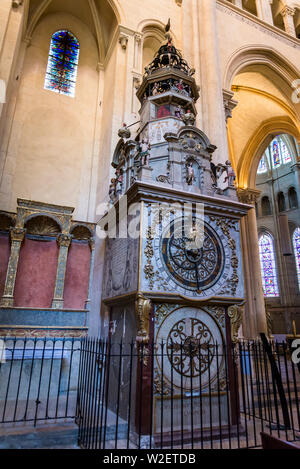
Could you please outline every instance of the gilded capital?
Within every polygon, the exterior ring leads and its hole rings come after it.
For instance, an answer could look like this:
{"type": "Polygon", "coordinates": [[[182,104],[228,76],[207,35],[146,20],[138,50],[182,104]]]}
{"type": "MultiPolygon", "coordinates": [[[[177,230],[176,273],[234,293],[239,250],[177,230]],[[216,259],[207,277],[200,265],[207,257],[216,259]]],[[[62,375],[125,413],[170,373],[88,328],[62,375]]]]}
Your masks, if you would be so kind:
{"type": "Polygon", "coordinates": [[[23,242],[25,236],[26,230],[25,228],[16,228],[16,227],[10,229],[10,237],[12,242],[17,242],[22,243],[22,240],[23,242]]]}
{"type": "Polygon", "coordinates": [[[58,235],[57,240],[59,247],[69,247],[71,243],[72,239],[72,235],[62,234],[62,233],[58,235]]]}
{"type": "Polygon", "coordinates": [[[149,342],[150,326],[151,302],[149,299],[145,298],[142,293],[138,293],[136,301],[136,312],[138,325],[137,338],[138,341],[146,344],[149,342]]]}
{"type": "Polygon", "coordinates": [[[238,334],[242,321],[244,307],[240,305],[233,305],[228,308],[228,315],[230,319],[231,323],[231,335],[232,343],[237,343],[238,339],[238,334]]]}

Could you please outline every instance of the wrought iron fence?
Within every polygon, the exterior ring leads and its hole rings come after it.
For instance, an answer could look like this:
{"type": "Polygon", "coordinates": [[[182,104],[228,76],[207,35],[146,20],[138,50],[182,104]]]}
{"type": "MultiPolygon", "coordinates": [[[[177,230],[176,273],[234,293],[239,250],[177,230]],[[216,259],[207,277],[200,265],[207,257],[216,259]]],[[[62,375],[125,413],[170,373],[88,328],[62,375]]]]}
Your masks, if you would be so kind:
{"type": "Polygon", "coordinates": [[[82,448],[99,449],[169,448],[173,449],[220,448],[252,448],[261,446],[261,431],[289,441],[299,441],[300,429],[300,367],[291,360],[292,351],[288,343],[270,343],[262,341],[241,341],[233,348],[218,344],[207,345],[191,340],[183,343],[139,344],[114,344],[96,339],[30,339],[9,338],[4,340],[0,358],[0,423],[4,425],[27,422],[32,425],[60,420],[75,421],[78,425],[78,442],[82,448]]]}
{"type": "Polygon", "coordinates": [[[80,340],[68,338],[59,339],[39,338],[7,338],[2,340],[2,359],[0,363],[0,424],[30,422],[35,425],[39,422],[61,419],[75,419],[80,349],[80,340]]]}
{"type": "Polygon", "coordinates": [[[300,432],[299,414],[300,376],[299,370],[290,358],[290,351],[287,344],[272,344],[271,349],[278,373],[274,375],[274,366],[262,341],[241,342],[232,349],[217,344],[207,347],[196,343],[164,344],[156,345],[114,344],[94,339],[84,339],[81,345],[78,397],[76,414],[79,427],[79,444],[84,448],[94,449],[169,448],[173,449],[220,448],[255,448],[261,445],[260,432],[272,434],[290,441],[299,440],[300,432]]]}

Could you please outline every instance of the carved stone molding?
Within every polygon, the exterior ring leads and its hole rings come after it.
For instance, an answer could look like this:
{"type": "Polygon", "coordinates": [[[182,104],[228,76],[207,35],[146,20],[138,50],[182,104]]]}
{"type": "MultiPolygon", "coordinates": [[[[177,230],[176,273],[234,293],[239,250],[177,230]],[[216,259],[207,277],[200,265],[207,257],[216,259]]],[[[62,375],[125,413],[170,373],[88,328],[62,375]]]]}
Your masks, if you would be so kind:
{"type": "Polygon", "coordinates": [[[237,101],[233,99],[234,93],[230,91],[224,90],[223,91],[223,99],[225,112],[226,124],[229,118],[232,118],[232,112],[234,108],[238,105],[238,101],[237,101]]]}
{"type": "Polygon", "coordinates": [[[22,6],[23,2],[23,0],[12,0],[12,7],[16,9],[20,6],[22,6]]]}
{"type": "Polygon", "coordinates": [[[261,194],[261,191],[255,189],[245,188],[247,189],[238,188],[237,191],[238,199],[239,197],[240,202],[254,205],[258,200],[261,194]]]}
{"type": "Polygon", "coordinates": [[[128,40],[128,36],[124,34],[121,34],[119,38],[119,42],[123,50],[126,50],[127,48],[128,40]]]}
{"type": "Polygon", "coordinates": [[[243,312],[244,307],[240,305],[233,305],[228,308],[228,315],[231,321],[231,337],[233,344],[237,343],[238,339],[238,334],[241,324],[242,324],[243,312]]]}

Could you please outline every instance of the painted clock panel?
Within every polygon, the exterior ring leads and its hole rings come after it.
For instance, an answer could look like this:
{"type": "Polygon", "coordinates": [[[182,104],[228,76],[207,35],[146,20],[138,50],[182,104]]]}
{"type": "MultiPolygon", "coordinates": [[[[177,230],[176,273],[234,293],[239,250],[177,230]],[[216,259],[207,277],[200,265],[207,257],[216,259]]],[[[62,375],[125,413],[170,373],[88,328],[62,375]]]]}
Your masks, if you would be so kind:
{"type": "Polygon", "coordinates": [[[216,216],[204,215],[203,245],[196,249],[189,248],[189,238],[176,233],[177,228],[183,219],[181,209],[176,212],[166,205],[160,208],[161,213],[151,207],[145,212],[143,221],[144,231],[141,277],[141,290],[146,291],[168,292],[196,298],[206,298],[214,296],[227,297],[243,297],[242,266],[240,252],[240,243],[239,224],[237,220],[216,216]]]}
{"type": "Polygon", "coordinates": [[[177,284],[181,285],[190,290],[200,292],[214,285],[218,280],[224,269],[224,250],[221,242],[216,232],[206,224],[204,226],[204,236],[200,247],[194,248],[190,248],[190,238],[181,234],[181,227],[177,226],[172,222],[170,228],[171,236],[167,237],[163,235],[161,238],[160,250],[165,267],[177,284]]]}

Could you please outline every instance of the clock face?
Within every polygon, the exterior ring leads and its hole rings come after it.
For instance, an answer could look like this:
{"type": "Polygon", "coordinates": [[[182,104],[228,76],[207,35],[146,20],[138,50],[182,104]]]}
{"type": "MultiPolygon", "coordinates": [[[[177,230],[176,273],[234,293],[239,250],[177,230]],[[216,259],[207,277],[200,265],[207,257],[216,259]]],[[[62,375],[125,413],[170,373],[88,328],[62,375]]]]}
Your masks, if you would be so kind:
{"type": "Polygon", "coordinates": [[[167,269],[176,283],[189,290],[200,292],[212,287],[219,279],[224,267],[224,251],[220,240],[216,232],[210,227],[204,224],[204,232],[201,243],[197,247],[191,244],[191,238],[182,234],[182,227],[173,221],[168,229],[170,236],[162,236],[161,241],[161,251],[162,259],[166,269],[167,269]]]}

